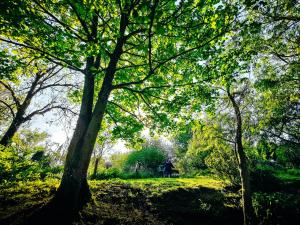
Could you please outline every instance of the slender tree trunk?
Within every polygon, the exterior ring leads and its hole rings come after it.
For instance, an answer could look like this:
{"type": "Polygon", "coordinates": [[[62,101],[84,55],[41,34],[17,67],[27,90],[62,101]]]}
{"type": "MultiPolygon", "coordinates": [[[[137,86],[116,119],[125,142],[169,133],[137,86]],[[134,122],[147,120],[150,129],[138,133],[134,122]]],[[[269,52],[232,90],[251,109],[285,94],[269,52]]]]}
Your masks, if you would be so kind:
{"type": "Polygon", "coordinates": [[[249,170],[247,164],[247,159],[244,150],[242,140],[242,120],[240,111],[239,107],[234,98],[228,90],[227,93],[233,106],[235,112],[236,120],[236,140],[237,152],[239,164],[239,169],[241,181],[242,190],[243,208],[244,221],[244,225],[248,225],[253,224],[254,218],[254,212],[252,202],[252,198],[250,184],[250,179],[249,170]]]}
{"type": "Polygon", "coordinates": [[[38,72],[35,76],[35,78],[32,83],[28,92],[27,93],[25,98],[22,104],[17,105],[17,111],[15,116],[10,125],[8,129],[3,136],[0,141],[0,145],[7,146],[11,141],[13,137],[18,130],[22,123],[23,123],[27,120],[24,118],[25,114],[25,113],[31,102],[33,97],[34,97],[34,92],[36,88],[41,77],[39,73],[38,72]]]}
{"type": "Polygon", "coordinates": [[[98,168],[100,157],[96,157],[95,162],[94,168],[93,175],[96,176],[98,168]]]}

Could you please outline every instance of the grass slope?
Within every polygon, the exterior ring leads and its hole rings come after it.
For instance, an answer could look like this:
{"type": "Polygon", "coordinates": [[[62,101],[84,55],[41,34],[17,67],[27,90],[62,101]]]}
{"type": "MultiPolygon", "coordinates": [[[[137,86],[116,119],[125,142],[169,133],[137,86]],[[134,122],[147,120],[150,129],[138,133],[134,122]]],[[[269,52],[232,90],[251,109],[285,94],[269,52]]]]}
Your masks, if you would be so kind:
{"type": "MultiPolygon", "coordinates": [[[[230,192],[225,183],[210,177],[203,176],[195,178],[161,178],[125,180],[117,179],[98,181],[89,181],[93,197],[92,201],[87,204],[80,213],[75,224],[83,225],[96,224],[143,224],[164,225],[168,224],[181,225],[209,225],[218,224],[229,225],[241,224],[242,220],[239,192],[230,192]]],[[[59,184],[59,180],[51,179],[46,181],[22,182],[12,183],[0,186],[0,224],[4,225],[9,224],[16,224],[22,221],[28,215],[47,203],[53,195],[59,184]]],[[[300,201],[299,192],[294,189],[293,193],[276,192],[272,193],[264,193],[258,192],[253,194],[254,205],[262,225],[279,224],[296,224],[299,222],[300,208],[299,209],[300,201]]]]}

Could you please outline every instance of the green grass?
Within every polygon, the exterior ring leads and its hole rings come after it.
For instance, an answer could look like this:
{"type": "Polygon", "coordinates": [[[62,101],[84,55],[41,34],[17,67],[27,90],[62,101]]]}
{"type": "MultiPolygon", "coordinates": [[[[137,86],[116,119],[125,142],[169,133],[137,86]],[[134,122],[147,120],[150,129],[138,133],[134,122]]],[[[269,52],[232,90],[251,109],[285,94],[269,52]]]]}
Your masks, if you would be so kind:
{"type": "MultiPolygon", "coordinates": [[[[181,224],[197,225],[200,219],[202,224],[231,224],[229,225],[238,224],[242,221],[240,203],[240,196],[238,192],[230,192],[229,189],[224,189],[227,185],[227,183],[209,176],[201,176],[193,178],[160,178],[132,179],[90,180],[89,182],[93,196],[93,200],[85,206],[80,213],[79,224],[95,224],[95,221],[103,221],[98,224],[151,224],[155,225],[176,224],[181,224]]],[[[0,185],[0,224],[9,224],[19,217],[23,218],[27,214],[47,203],[59,186],[60,180],[56,179],[49,179],[44,181],[17,182],[0,185]]],[[[271,195],[273,193],[258,193],[254,196],[255,207],[258,211],[257,214],[263,218],[267,218],[267,221],[276,220],[280,217],[285,219],[297,217],[297,205],[299,201],[299,194],[295,193],[284,193],[271,195]],[[264,215],[263,212],[267,210],[273,210],[271,216],[264,215]],[[272,209],[275,203],[277,204],[276,209],[272,209]]],[[[291,179],[298,178],[298,171],[288,171],[288,175],[280,174],[286,178],[291,179]]]]}
{"type": "Polygon", "coordinates": [[[128,185],[134,188],[138,188],[149,192],[153,194],[158,194],[174,190],[181,188],[182,189],[197,189],[202,187],[215,190],[219,190],[223,189],[226,185],[224,182],[211,177],[203,176],[192,178],[156,178],[134,179],[128,179],[124,180],[120,179],[115,179],[99,181],[93,181],[95,180],[89,182],[92,188],[96,192],[98,184],[108,183],[121,184],[128,185]]]}
{"type": "MultiPolygon", "coordinates": [[[[138,206],[131,206],[137,204],[147,205],[151,200],[150,199],[159,197],[165,194],[171,194],[177,196],[182,192],[187,195],[192,199],[194,194],[193,190],[200,191],[202,187],[204,192],[210,190],[213,192],[217,192],[222,189],[225,185],[224,183],[211,177],[200,176],[202,177],[190,178],[161,178],[133,179],[123,180],[119,179],[103,180],[90,180],[89,182],[93,197],[95,205],[90,206],[85,210],[84,215],[86,215],[93,212],[92,208],[97,208],[97,213],[103,217],[109,218],[116,214],[116,211],[124,212],[124,216],[127,211],[138,209],[138,206]],[[125,207],[120,209],[115,209],[111,202],[118,202],[125,207]],[[106,208],[105,215],[101,212],[106,208]]],[[[58,187],[60,182],[58,179],[49,179],[45,181],[21,181],[12,183],[2,184],[0,187],[0,220],[6,218],[13,218],[17,215],[23,214],[47,203],[53,195],[58,187]]],[[[136,215],[133,215],[136,219],[144,214],[139,210],[136,215]]]]}

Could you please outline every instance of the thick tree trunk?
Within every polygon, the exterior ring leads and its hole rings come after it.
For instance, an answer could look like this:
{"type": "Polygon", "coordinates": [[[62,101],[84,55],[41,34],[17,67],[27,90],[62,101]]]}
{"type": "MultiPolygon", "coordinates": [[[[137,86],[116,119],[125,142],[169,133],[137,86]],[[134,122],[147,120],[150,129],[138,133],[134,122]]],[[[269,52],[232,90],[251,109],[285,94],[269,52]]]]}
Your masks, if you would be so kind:
{"type": "Polygon", "coordinates": [[[227,93],[233,106],[235,113],[237,126],[236,129],[236,140],[237,152],[239,163],[239,167],[241,182],[242,189],[243,209],[244,221],[244,225],[248,225],[253,224],[254,218],[254,212],[252,202],[252,198],[250,184],[250,177],[249,170],[247,164],[247,159],[243,148],[242,137],[242,120],[240,111],[239,107],[234,98],[229,91],[227,93]]]}
{"type": "Polygon", "coordinates": [[[65,164],[64,172],[59,189],[58,190],[53,201],[58,206],[66,205],[63,208],[64,212],[72,216],[76,214],[80,209],[91,197],[87,180],[87,172],[91,157],[98,133],[99,132],[106,108],[109,96],[112,89],[112,83],[115,74],[118,61],[122,53],[122,48],[125,41],[124,35],[126,27],[128,23],[128,19],[126,14],[122,14],[120,26],[120,36],[117,41],[114,52],[111,54],[110,61],[106,70],[104,79],[100,90],[97,97],[97,101],[93,110],[92,111],[93,94],[94,88],[91,91],[87,76],[84,88],[84,95],[82,99],[82,103],[80,115],[68,152],[65,164]]]}
{"type": "Polygon", "coordinates": [[[78,168],[77,161],[80,160],[77,153],[82,151],[83,139],[88,127],[92,117],[93,106],[94,92],[94,77],[90,70],[93,65],[93,58],[88,58],[86,67],[85,71],[83,93],[81,104],[80,112],[74,132],[68,149],[65,163],[64,172],[60,186],[53,200],[54,203],[62,209],[65,209],[67,214],[71,217],[73,217],[73,215],[80,207],[85,202],[90,198],[90,193],[87,181],[82,171],[78,168]]]}
{"type": "Polygon", "coordinates": [[[81,102],[81,105],[80,112],[74,132],[67,152],[66,163],[68,163],[72,157],[73,154],[77,145],[79,144],[80,146],[80,141],[81,141],[85,133],[92,116],[93,105],[94,91],[94,77],[92,73],[91,74],[90,69],[93,65],[93,58],[88,58],[86,67],[85,72],[84,81],[83,94],[81,102]]]}
{"type": "MultiPolygon", "coordinates": [[[[121,53],[119,51],[117,55],[113,55],[109,65],[100,91],[98,94],[98,98],[91,117],[89,115],[90,111],[84,111],[87,117],[85,117],[81,114],[74,134],[72,140],[72,142],[69,147],[65,165],[64,172],[60,186],[55,197],[56,201],[67,203],[70,214],[75,213],[89,200],[91,196],[87,182],[87,171],[91,156],[101,124],[111,90],[116,66],[119,57],[121,53]]],[[[83,96],[82,103],[87,105],[87,101],[83,96]]],[[[87,84],[84,88],[90,88],[87,84]]],[[[85,109],[82,105],[82,111],[85,109]]],[[[93,99],[93,96],[89,97],[93,99]]]]}
{"type": "Polygon", "coordinates": [[[88,167],[93,149],[96,139],[104,114],[110,92],[110,85],[104,83],[100,92],[98,98],[91,121],[89,122],[85,132],[83,136],[77,143],[74,149],[70,149],[72,154],[68,153],[68,156],[65,165],[64,173],[62,179],[60,186],[56,194],[54,201],[58,201],[60,206],[64,206],[64,208],[68,210],[68,214],[72,216],[78,212],[85,203],[89,200],[91,196],[88,185],[87,180],[87,173],[88,167]]]}

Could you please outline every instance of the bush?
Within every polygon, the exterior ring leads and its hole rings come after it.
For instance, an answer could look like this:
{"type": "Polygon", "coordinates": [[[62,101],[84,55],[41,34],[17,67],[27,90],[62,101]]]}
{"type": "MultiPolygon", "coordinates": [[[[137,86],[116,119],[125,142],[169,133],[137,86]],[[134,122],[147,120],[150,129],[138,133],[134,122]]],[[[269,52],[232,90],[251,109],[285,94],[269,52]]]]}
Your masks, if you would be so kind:
{"type": "Polygon", "coordinates": [[[282,145],[281,147],[280,145],[276,151],[277,157],[277,161],[281,164],[286,166],[287,167],[300,167],[300,155],[299,146],[287,145],[282,145]]]}
{"type": "Polygon", "coordinates": [[[214,149],[210,155],[205,159],[205,162],[208,167],[211,171],[211,172],[215,174],[219,177],[230,181],[231,184],[235,186],[239,186],[240,184],[240,180],[238,166],[237,161],[231,148],[225,148],[221,149],[214,149]]]}
{"type": "Polygon", "coordinates": [[[286,172],[291,175],[300,176],[300,169],[298,168],[293,168],[291,169],[287,169],[286,172]]]}
{"type": "Polygon", "coordinates": [[[15,148],[11,147],[3,147],[2,145],[0,152],[0,183],[24,180],[29,181],[39,179],[43,179],[49,177],[57,177],[62,171],[62,167],[50,167],[48,158],[46,157],[38,161],[36,160],[33,161],[30,156],[33,154],[29,151],[21,151],[15,148]]]}
{"type": "Polygon", "coordinates": [[[120,178],[121,171],[117,168],[108,168],[110,169],[103,170],[95,174],[91,175],[91,179],[101,180],[105,179],[120,178]]]}
{"type": "Polygon", "coordinates": [[[140,179],[149,178],[153,178],[157,176],[157,174],[150,171],[140,171],[138,172],[130,172],[128,173],[124,172],[120,174],[120,178],[123,179],[140,179]]]}
{"type": "Polygon", "coordinates": [[[96,174],[91,175],[90,178],[96,180],[105,180],[117,178],[124,179],[136,179],[151,178],[156,177],[157,174],[153,172],[149,171],[130,172],[123,172],[116,168],[110,168],[106,170],[103,170],[100,172],[96,174]]]}
{"type": "Polygon", "coordinates": [[[158,166],[164,163],[167,157],[165,153],[161,150],[158,148],[154,146],[147,146],[149,147],[144,147],[142,150],[138,151],[131,152],[128,156],[127,160],[124,167],[125,171],[129,172],[135,170],[136,163],[140,163],[141,167],[139,171],[139,172],[146,171],[154,174],[158,172],[158,166]]]}

